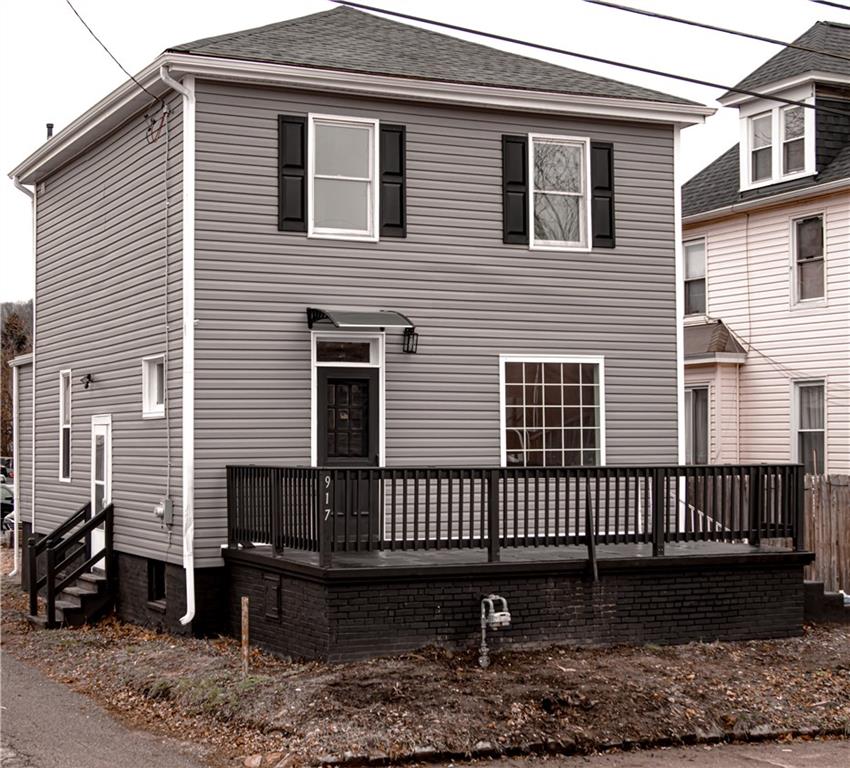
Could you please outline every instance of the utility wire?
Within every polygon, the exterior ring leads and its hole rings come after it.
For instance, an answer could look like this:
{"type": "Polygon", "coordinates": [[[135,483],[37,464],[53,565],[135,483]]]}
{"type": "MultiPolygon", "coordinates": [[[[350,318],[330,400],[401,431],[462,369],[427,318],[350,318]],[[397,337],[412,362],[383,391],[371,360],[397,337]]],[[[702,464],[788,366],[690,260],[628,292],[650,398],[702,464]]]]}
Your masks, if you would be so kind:
{"type": "Polygon", "coordinates": [[[115,63],[140,89],[146,93],[153,99],[164,105],[162,99],[156,96],[146,88],[124,67],[95,33],[72,4],[69,0],[65,1],[86,29],[115,63]]]}
{"type": "Polygon", "coordinates": [[[844,10],[850,10],[850,5],[845,4],[831,1],[829,0],[810,0],[811,2],[844,10]]]}
{"type": "Polygon", "coordinates": [[[844,117],[850,117],[850,111],[826,107],[751,90],[734,87],[645,67],[626,63],[592,55],[532,42],[494,33],[486,32],[480,30],[377,7],[348,0],[330,0],[335,4],[399,18],[487,38],[540,50],[578,58],[698,85],[742,94],[773,101],[788,105],[818,110],[823,113],[835,114],[844,117]]]}
{"type": "Polygon", "coordinates": [[[583,0],[587,3],[635,14],[696,27],[727,34],[751,39],[806,52],[830,57],[850,62],[850,55],[821,50],[794,43],[789,43],[765,36],[749,33],[705,23],[637,8],[603,0],[583,0]]]}

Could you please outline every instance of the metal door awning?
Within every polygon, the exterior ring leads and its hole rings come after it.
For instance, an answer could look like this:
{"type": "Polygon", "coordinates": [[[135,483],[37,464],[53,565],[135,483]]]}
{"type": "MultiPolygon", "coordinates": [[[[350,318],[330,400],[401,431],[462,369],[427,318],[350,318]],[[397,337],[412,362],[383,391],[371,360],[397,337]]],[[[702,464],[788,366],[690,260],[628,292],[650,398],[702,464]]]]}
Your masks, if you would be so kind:
{"type": "Polygon", "coordinates": [[[308,328],[312,329],[317,322],[324,326],[330,325],[335,328],[348,330],[365,329],[414,329],[414,323],[402,313],[388,310],[357,310],[307,307],[307,316],[308,328]]]}

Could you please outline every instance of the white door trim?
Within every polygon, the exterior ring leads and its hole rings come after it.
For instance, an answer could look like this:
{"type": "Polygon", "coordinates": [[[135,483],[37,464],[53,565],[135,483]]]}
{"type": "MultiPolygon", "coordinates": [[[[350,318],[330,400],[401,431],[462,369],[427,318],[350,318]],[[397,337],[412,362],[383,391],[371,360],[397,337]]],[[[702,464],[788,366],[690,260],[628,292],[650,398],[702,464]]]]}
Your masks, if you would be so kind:
{"type": "MultiPolygon", "coordinates": [[[[91,517],[97,513],[95,506],[95,488],[96,436],[99,427],[105,428],[104,453],[104,507],[112,502],[112,421],[111,414],[92,415],[91,424],[90,470],[90,489],[91,517]]],[[[103,548],[105,542],[102,528],[97,528],[92,531],[92,551],[98,551],[103,548]]]]}

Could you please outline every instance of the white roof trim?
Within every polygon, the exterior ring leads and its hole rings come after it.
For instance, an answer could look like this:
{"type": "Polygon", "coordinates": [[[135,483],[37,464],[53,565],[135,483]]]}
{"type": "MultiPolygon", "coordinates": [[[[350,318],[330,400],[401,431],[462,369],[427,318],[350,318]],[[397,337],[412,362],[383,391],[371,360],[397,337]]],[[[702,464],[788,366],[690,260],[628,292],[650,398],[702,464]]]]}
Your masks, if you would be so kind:
{"type": "MultiPolygon", "coordinates": [[[[698,124],[716,111],[713,107],[623,98],[598,97],[414,79],[410,78],[332,70],[168,52],[161,55],[137,75],[136,79],[155,95],[160,96],[168,90],[159,78],[159,68],[166,65],[175,79],[190,74],[203,79],[356,94],[377,97],[463,105],[507,110],[657,122],[682,125],[698,124]]],[[[23,183],[35,183],[101,138],[150,103],[151,99],[131,81],[127,81],[71,123],[11,171],[9,175],[23,183]]]]}
{"type": "Polygon", "coordinates": [[[685,366],[692,365],[716,364],[725,363],[729,363],[742,364],[746,362],[747,354],[743,353],[717,352],[719,353],[710,353],[696,357],[685,357],[684,362],[685,366]]]}
{"type": "Polygon", "coordinates": [[[774,205],[806,199],[814,199],[823,195],[850,189],[850,177],[777,194],[753,199],[683,217],[683,225],[696,224],[705,221],[755,209],[770,207],[774,205]]]}
{"type": "MultiPolygon", "coordinates": [[[[811,83],[832,84],[850,84],[850,77],[833,73],[810,71],[803,74],[781,80],[762,86],[758,86],[746,89],[759,92],[760,94],[769,95],[776,94],[794,87],[811,83]]],[[[731,107],[758,98],[746,94],[736,93],[727,93],[716,100],[725,107],[731,107]]]]}
{"type": "Polygon", "coordinates": [[[32,353],[29,353],[17,356],[9,361],[8,364],[11,367],[17,367],[25,365],[32,363],[33,357],[32,353]]]}

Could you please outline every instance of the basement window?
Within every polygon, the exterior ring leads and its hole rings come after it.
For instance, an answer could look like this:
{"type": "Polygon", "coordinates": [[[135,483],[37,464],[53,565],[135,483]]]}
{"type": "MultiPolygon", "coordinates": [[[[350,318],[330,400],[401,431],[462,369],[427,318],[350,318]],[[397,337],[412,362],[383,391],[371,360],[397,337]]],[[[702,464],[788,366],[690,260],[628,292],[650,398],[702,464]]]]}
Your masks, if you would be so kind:
{"type": "Polygon", "coordinates": [[[165,563],[157,560],[149,559],[147,562],[147,582],[148,600],[149,604],[154,604],[150,607],[164,608],[166,599],[165,563]]]}

